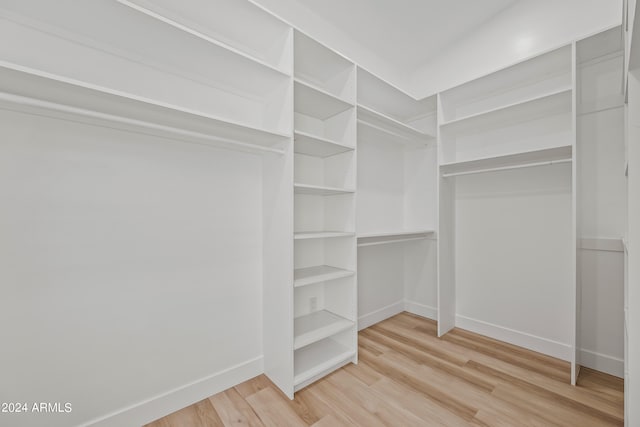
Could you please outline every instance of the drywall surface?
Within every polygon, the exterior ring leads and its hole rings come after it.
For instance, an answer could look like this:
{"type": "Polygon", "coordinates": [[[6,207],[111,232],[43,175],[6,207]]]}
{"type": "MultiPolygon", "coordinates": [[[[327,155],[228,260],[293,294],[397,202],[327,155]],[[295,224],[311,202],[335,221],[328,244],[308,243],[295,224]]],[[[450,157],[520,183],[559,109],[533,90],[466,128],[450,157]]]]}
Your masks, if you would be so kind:
{"type": "Polygon", "coordinates": [[[5,111],[0,112],[3,137],[0,143],[0,191],[3,207],[0,211],[0,323],[3,327],[0,357],[0,402],[69,402],[73,407],[71,413],[1,415],[0,424],[15,426],[65,426],[83,424],[262,356],[262,290],[261,159],[255,155],[219,150],[59,120],[5,111]]]}
{"type": "Polygon", "coordinates": [[[571,308],[573,299],[572,270],[571,168],[566,165],[541,167],[457,177],[456,202],[456,325],[465,328],[484,326],[492,328],[494,337],[514,342],[514,338],[494,333],[501,332],[519,335],[518,344],[533,347],[537,344],[549,346],[544,349],[562,356],[570,344],[572,317],[571,308]]]}
{"type": "Polygon", "coordinates": [[[428,63],[413,72],[411,79],[411,94],[419,99],[498,70],[530,57],[553,49],[620,24],[622,12],[622,0],[524,0],[516,3],[485,23],[482,27],[465,37],[428,63]]]}

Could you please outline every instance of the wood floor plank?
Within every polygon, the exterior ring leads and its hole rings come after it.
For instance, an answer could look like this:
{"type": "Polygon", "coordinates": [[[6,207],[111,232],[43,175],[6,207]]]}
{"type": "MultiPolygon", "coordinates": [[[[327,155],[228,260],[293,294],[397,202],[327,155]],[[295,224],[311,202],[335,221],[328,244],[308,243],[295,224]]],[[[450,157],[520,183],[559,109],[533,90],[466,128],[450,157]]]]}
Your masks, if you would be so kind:
{"type": "Polygon", "coordinates": [[[225,426],[237,426],[264,427],[264,425],[260,420],[251,407],[237,391],[233,388],[209,397],[209,400],[220,417],[225,426]]]}
{"type": "Polygon", "coordinates": [[[436,402],[429,399],[423,394],[419,393],[404,385],[386,377],[382,377],[380,380],[371,386],[372,391],[392,404],[403,407],[411,412],[416,416],[424,420],[428,420],[434,426],[461,427],[467,427],[471,425],[462,418],[440,405],[436,402]]]}
{"type": "Polygon", "coordinates": [[[419,343],[415,343],[410,340],[397,341],[386,334],[377,330],[371,329],[363,332],[363,336],[366,334],[373,339],[382,341],[396,352],[405,356],[418,363],[426,365],[443,371],[453,376],[465,381],[474,386],[490,391],[495,387],[497,381],[493,378],[464,368],[465,364],[461,365],[449,362],[448,355],[439,354],[444,358],[439,358],[421,349],[419,343]]]}
{"type": "Polygon", "coordinates": [[[352,425],[376,427],[383,427],[385,424],[363,407],[358,405],[354,400],[352,400],[350,395],[332,384],[331,385],[326,378],[316,383],[313,388],[309,390],[310,394],[320,399],[329,407],[332,412],[338,412],[344,414],[352,425]]]}
{"type": "Polygon", "coordinates": [[[375,393],[371,391],[367,385],[345,371],[338,371],[328,377],[327,380],[336,387],[346,392],[352,400],[369,411],[379,419],[386,425],[398,425],[420,427],[424,426],[424,421],[402,407],[398,406],[392,406],[382,399],[375,393]]]}
{"type": "Polygon", "coordinates": [[[213,407],[207,399],[206,399],[175,412],[161,419],[147,425],[147,427],[178,427],[191,426],[214,427],[224,427],[224,424],[213,407]]]}
{"type": "Polygon", "coordinates": [[[344,367],[344,371],[345,370],[357,378],[361,381],[370,386],[374,384],[383,378],[380,374],[366,365],[359,365],[349,364],[344,367]]]}
{"type": "Polygon", "coordinates": [[[611,427],[623,425],[624,384],[621,379],[583,368],[576,387],[569,385],[569,363],[465,331],[455,329],[441,338],[437,337],[437,322],[407,313],[401,313],[359,333],[359,363],[348,365],[296,393],[294,400],[289,400],[264,374],[151,423],[149,427],[186,427],[243,425],[260,427],[285,426],[345,427],[350,426],[377,427],[385,426],[512,427],[611,427]]]}
{"type": "Polygon", "coordinates": [[[299,427],[304,427],[308,426],[289,406],[287,402],[281,398],[283,397],[271,387],[267,387],[249,396],[246,399],[261,420],[265,427],[278,427],[282,426],[299,427]]]}

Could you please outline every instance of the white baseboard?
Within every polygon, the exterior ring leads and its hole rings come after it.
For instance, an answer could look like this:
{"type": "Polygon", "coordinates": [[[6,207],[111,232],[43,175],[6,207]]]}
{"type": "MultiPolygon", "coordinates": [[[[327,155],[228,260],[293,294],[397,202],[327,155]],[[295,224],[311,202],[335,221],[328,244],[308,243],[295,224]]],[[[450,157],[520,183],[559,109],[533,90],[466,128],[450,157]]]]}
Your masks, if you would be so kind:
{"type": "Polygon", "coordinates": [[[480,334],[495,339],[512,344],[567,361],[571,360],[571,346],[569,345],[515,330],[478,320],[456,315],[456,327],[480,334]]]}
{"type": "Polygon", "coordinates": [[[595,352],[589,350],[581,349],[579,352],[579,358],[578,363],[583,366],[618,377],[623,378],[624,376],[624,360],[616,357],[595,352]]]}
{"type": "Polygon", "coordinates": [[[405,311],[423,317],[433,320],[437,320],[437,308],[408,300],[404,300],[404,305],[405,311]]]}
{"type": "Polygon", "coordinates": [[[372,312],[359,317],[358,320],[358,330],[361,330],[373,325],[381,321],[391,317],[404,311],[405,307],[404,301],[399,301],[372,312]]]}
{"type": "Polygon", "coordinates": [[[263,373],[263,356],[255,358],[209,376],[138,403],[85,423],[81,426],[104,427],[137,426],[146,424],[199,401],[219,392],[227,389],[263,373]]]}

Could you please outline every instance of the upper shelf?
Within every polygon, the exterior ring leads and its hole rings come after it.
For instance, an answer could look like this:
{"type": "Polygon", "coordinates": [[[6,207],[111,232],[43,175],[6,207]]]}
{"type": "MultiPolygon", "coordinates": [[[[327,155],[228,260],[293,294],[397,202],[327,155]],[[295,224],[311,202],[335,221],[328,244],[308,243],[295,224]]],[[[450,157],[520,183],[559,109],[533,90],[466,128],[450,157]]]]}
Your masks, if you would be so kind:
{"type": "Polygon", "coordinates": [[[358,122],[379,131],[398,138],[405,142],[426,144],[430,140],[434,138],[434,135],[423,132],[419,130],[388,116],[364,106],[358,105],[357,110],[358,122]]]}
{"type": "Polygon", "coordinates": [[[10,64],[0,62],[0,100],[2,104],[14,110],[62,118],[70,118],[92,124],[103,124],[129,131],[140,132],[182,141],[252,150],[264,150],[281,152],[281,145],[291,137],[287,134],[275,133],[223,120],[206,114],[152,101],[136,96],[99,87],[10,64]]]}
{"type": "Polygon", "coordinates": [[[299,78],[312,83],[318,87],[342,99],[355,103],[355,65],[344,57],[300,32],[294,31],[294,75],[299,78]]]}
{"type": "Polygon", "coordinates": [[[358,67],[358,75],[357,104],[366,106],[370,109],[377,111],[402,123],[408,124],[422,122],[426,116],[431,116],[432,119],[429,127],[424,128],[415,124],[412,126],[422,130],[435,129],[436,96],[434,96],[420,100],[417,100],[398,88],[381,79],[362,68],[358,67]]]}
{"type": "Polygon", "coordinates": [[[353,151],[355,147],[348,146],[341,143],[300,131],[295,131],[294,136],[295,140],[294,147],[294,152],[300,154],[323,158],[329,157],[338,154],[349,151],[353,151]]]}
{"type": "Polygon", "coordinates": [[[445,91],[440,94],[440,99],[442,116],[440,119],[441,123],[452,122],[463,117],[468,117],[520,103],[544,93],[550,93],[572,86],[572,48],[570,44],[561,48],[511,66],[445,91]]]}
{"type": "Polygon", "coordinates": [[[294,183],[294,189],[296,194],[316,195],[327,196],[333,195],[352,194],[356,190],[350,189],[329,187],[313,185],[304,184],[300,183],[294,183]]]}
{"type": "Polygon", "coordinates": [[[419,230],[382,231],[376,232],[359,233],[357,236],[358,247],[404,242],[416,240],[423,240],[434,234],[434,230],[419,229],[419,230]]]}
{"type": "Polygon", "coordinates": [[[572,99],[572,90],[569,86],[564,88],[532,97],[525,100],[493,109],[441,123],[440,128],[444,131],[454,132],[471,130],[481,127],[488,127],[516,122],[523,120],[532,120],[541,117],[571,111],[572,99]]]}
{"type": "MultiPolygon", "coordinates": [[[[115,92],[122,92],[159,103],[178,106],[229,121],[277,132],[291,131],[290,96],[292,78],[290,74],[264,63],[201,32],[145,9],[108,0],[85,2],[62,0],[54,2],[35,0],[27,2],[10,1],[0,4],[0,15],[6,18],[2,25],[2,36],[7,39],[14,39],[22,42],[3,44],[0,53],[3,61],[108,89],[115,92]],[[41,55],[24,55],[25,51],[41,52],[41,55]],[[78,58],[82,58],[83,67],[78,65],[78,58]]],[[[221,4],[232,15],[235,2],[242,11],[241,2],[222,0],[221,4]]],[[[290,42],[288,54],[293,54],[290,42]]],[[[194,0],[186,0],[190,5],[194,0]]]]}
{"type": "Polygon", "coordinates": [[[443,164],[440,165],[440,170],[443,177],[472,174],[500,170],[512,169],[521,167],[542,165],[563,162],[568,162],[572,160],[572,145],[555,147],[538,150],[514,153],[505,155],[482,158],[466,161],[443,164]]]}
{"type": "Polygon", "coordinates": [[[287,51],[287,41],[290,31],[287,25],[255,6],[248,3],[226,0],[218,0],[214,3],[200,0],[183,0],[178,3],[171,0],[115,0],[123,5],[136,10],[175,28],[263,65],[285,74],[291,75],[291,53],[287,51]],[[240,29],[236,22],[242,22],[253,30],[247,31],[240,29]]]}
{"type": "Polygon", "coordinates": [[[294,232],[294,240],[322,239],[327,238],[351,237],[355,236],[355,232],[337,231],[306,231],[302,232],[294,232]]]}
{"type": "Polygon", "coordinates": [[[296,78],[294,86],[294,103],[296,112],[322,120],[325,120],[355,106],[353,104],[341,98],[339,98],[309,83],[296,78]]]}

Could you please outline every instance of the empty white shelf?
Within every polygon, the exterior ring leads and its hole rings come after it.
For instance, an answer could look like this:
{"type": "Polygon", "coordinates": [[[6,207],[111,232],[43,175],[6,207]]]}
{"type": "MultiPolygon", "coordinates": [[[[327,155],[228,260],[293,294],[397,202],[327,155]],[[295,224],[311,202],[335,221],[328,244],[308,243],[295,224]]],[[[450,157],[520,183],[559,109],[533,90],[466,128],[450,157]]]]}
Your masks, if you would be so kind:
{"type": "Polygon", "coordinates": [[[298,269],[294,270],[294,287],[300,287],[312,284],[355,275],[353,271],[343,269],[324,265],[320,266],[316,266],[298,269]]]}
{"type": "Polygon", "coordinates": [[[328,92],[340,97],[347,94],[352,94],[350,98],[356,94],[353,88],[355,81],[355,65],[334,51],[296,30],[294,33],[294,70],[295,76],[302,78],[306,81],[311,82],[322,88],[328,92]]]}
{"type": "Polygon", "coordinates": [[[313,239],[327,238],[346,237],[351,237],[356,234],[353,232],[331,231],[309,231],[305,232],[298,232],[294,233],[294,240],[313,239]]]}
{"type": "Polygon", "coordinates": [[[291,136],[260,129],[225,120],[202,113],[146,99],[133,95],[96,86],[11,64],[0,62],[0,103],[12,110],[106,126],[168,138],[181,141],[212,145],[219,145],[244,149],[255,149],[281,152],[280,147],[291,136]]]}
{"type": "Polygon", "coordinates": [[[459,162],[448,163],[440,165],[440,170],[443,177],[478,173],[532,166],[536,166],[564,162],[568,162],[572,160],[572,145],[555,147],[538,150],[529,151],[476,159],[459,162]]]}
{"type": "Polygon", "coordinates": [[[294,349],[296,350],[318,341],[322,340],[354,326],[354,322],[348,320],[342,317],[325,310],[321,310],[294,319],[294,349]]]}
{"type": "Polygon", "coordinates": [[[398,137],[407,142],[419,143],[426,144],[429,140],[434,138],[434,135],[430,135],[388,116],[362,105],[358,105],[357,112],[358,122],[374,129],[392,136],[398,137]]]}
{"type": "MultiPolygon", "coordinates": [[[[279,68],[280,64],[271,63],[268,51],[275,49],[268,44],[278,39],[278,35],[284,34],[286,30],[286,25],[276,23],[274,18],[267,24],[268,14],[257,8],[248,8],[245,12],[247,19],[249,14],[254,15],[250,18],[259,19],[263,26],[248,37],[244,36],[245,42],[251,39],[252,47],[240,43],[222,35],[209,27],[211,19],[207,23],[207,18],[213,10],[197,10],[203,6],[194,2],[188,3],[183,2],[182,8],[170,10],[166,3],[163,7],[162,2],[145,0],[115,0],[120,3],[176,29],[200,39],[210,44],[210,50],[225,50],[280,73],[290,75],[290,71],[279,68]],[[268,32],[270,37],[260,41],[261,33],[268,32]],[[221,41],[219,37],[236,45],[236,47],[221,41]],[[185,11],[192,15],[188,18],[185,17],[185,11]],[[199,24],[193,20],[198,18],[199,24]]],[[[204,55],[198,51],[193,54],[204,55]]],[[[219,19],[219,23],[224,22],[223,19],[219,19]]]]}
{"type": "Polygon", "coordinates": [[[294,88],[294,99],[295,111],[302,114],[322,120],[325,120],[348,109],[353,107],[354,105],[325,91],[299,79],[295,79],[294,88]]]}
{"type": "Polygon", "coordinates": [[[294,190],[296,194],[320,195],[324,196],[333,195],[347,194],[354,193],[354,190],[350,189],[335,188],[331,187],[320,186],[295,183],[294,186],[294,190]]]}
{"type": "Polygon", "coordinates": [[[354,150],[354,147],[348,146],[338,142],[299,131],[295,131],[294,136],[295,140],[294,147],[294,152],[311,156],[323,158],[328,157],[345,152],[354,150]]]}
{"type": "Polygon", "coordinates": [[[569,87],[554,91],[518,102],[502,106],[489,110],[441,123],[440,128],[452,130],[467,128],[473,128],[479,124],[498,123],[508,123],[521,120],[531,120],[542,116],[546,116],[563,111],[570,111],[572,103],[571,98],[572,89],[569,87]]]}
{"type": "Polygon", "coordinates": [[[330,370],[338,365],[342,364],[355,355],[355,351],[339,343],[332,339],[328,338],[315,343],[295,351],[294,356],[294,384],[297,386],[309,380],[318,375],[330,370]]]}
{"type": "Polygon", "coordinates": [[[400,231],[369,232],[358,234],[357,239],[359,247],[366,246],[371,246],[383,244],[397,243],[418,240],[422,240],[427,238],[435,233],[433,230],[404,230],[400,231]]]}

